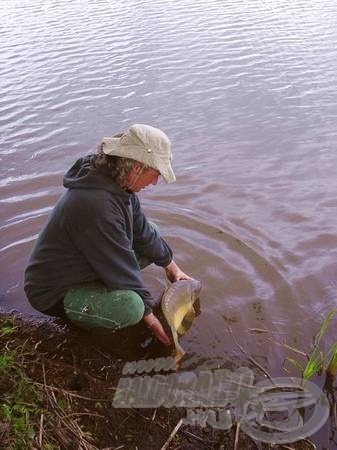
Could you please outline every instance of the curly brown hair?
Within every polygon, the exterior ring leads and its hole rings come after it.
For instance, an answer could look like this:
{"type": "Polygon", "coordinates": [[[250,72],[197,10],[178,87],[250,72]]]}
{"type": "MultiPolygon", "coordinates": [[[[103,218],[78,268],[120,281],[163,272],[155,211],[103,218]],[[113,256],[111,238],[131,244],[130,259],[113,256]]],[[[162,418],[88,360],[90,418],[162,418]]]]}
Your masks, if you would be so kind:
{"type": "MultiPolygon", "coordinates": [[[[97,153],[93,161],[94,167],[99,171],[108,175],[122,187],[128,175],[136,161],[129,158],[125,158],[113,155],[106,155],[103,151],[103,146],[100,142],[97,147],[97,153]]],[[[142,163],[143,168],[146,169],[149,167],[142,163]]]]}

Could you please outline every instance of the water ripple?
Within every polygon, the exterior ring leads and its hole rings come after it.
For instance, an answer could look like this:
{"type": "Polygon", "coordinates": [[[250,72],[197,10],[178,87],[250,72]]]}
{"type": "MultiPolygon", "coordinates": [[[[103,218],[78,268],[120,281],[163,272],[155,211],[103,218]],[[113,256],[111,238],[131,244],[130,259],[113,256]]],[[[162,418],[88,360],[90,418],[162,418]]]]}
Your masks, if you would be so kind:
{"type": "MultiPolygon", "coordinates": [[[[243,337],[245,328],[263,323],[275,332],[284,333],[306,347],[319,320],[327,312],[323,286],[337,278],[336,223],[336,91],[337,6],[335,1],[244,0],[240,2],[211,0],[188,1],[140,0],[121,1],[55,0],[1,0],[0,11],[3,25],[0,29],[0,150],[1,240],[1,280],[6,303],[23,310],[22,283],[7,295],[8,287],[17,285],[35,238],[62,189],[62,173],[80,156],[93,151],[100,137],[122,130],[132,122],[151,123],[164,129],[171,137],[178,182],[172,186],[158,185],[156,190],[144,194],[146,208],[160,224],[186,269],[204,280],[207,308],[188,337],[192,353],[200,345],[209,356],[197,362],[220,361],[226,355],[233,355],[233,345],[225,331],[229,323],[243,337]],[[308,324],[306,331],[298,328],[288,317],[299,317],[308,324]],[[212,334],[206,332],[208,319],[217,324],[212,334]]],[[[269,349],[253,338],[246,345],[265,355],[269,349]]],[[[267,356],[271,365],[278,366],[273,356],[267,356]]]]}

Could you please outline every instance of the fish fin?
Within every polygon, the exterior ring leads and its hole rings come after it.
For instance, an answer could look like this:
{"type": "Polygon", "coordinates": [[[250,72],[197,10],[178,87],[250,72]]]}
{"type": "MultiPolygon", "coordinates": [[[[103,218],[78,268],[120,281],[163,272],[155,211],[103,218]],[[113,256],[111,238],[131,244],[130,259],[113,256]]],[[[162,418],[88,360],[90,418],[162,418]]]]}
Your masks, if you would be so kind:
{"type": "Polygon", "coordinates": [[[177,333],[180,335],[184,335],[186,332],[187,331],[184,325],[183,324],[182,322],[179,327],[177,329],[177,333]]]}
{"type": "MultiPolygon", "coordinates": [[[[182,359],[183,355],[184,354],[180,353],[176,352],[173,358],[174,364],[178,366],[179,361],[182,359]]],[[[177,366],[176,368],[178,368],[177,366]]]]}
{"type": "Polygon", "coordinates": [[[185,352],[183,348],[181,346],[178,341],[178,337],[177,332],[173,326],[171,326],[171,330],[174,343],[175,347],[176,350],[178,354],[183,355],[185,354],[185,352]]]}
{"type": "Polygon", "coordinates": [[[190,310],[185,315],[181,324],[178,328],[177,331],[180,335],[184,335],[190,328],[196,316],[196,313],[193,307],[193,305],[190,310]]]}

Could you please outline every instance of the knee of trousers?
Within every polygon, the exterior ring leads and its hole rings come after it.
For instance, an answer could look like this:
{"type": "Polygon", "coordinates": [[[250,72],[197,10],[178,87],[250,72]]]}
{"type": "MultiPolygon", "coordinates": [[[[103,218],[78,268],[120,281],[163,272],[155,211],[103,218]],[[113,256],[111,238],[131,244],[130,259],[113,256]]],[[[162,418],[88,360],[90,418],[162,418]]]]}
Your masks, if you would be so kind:
{"type": "Polygon", "coordinates": [[[101,292],[95,292],[91,291],[89,294],[80,290],[75,291],[70,291],[66,296],[64,300],[64,306],[66,315],[73,323],[81,328],[90,329],[99,329],[108,331],[113,331],[133,325],[137,324],[143,317],[145,309],[143,300],[137,293],[131,290],[117,290],[101,292]]]}
{"type": "Polygon", "coordinates": [[[129,326],[134,325],[141,321],[144,315],[145,308],[143,300],[136,292],[128,290],[130,291],[125,291],[125,313],[127,317],[127,325],[124,326],[129,326]]]}

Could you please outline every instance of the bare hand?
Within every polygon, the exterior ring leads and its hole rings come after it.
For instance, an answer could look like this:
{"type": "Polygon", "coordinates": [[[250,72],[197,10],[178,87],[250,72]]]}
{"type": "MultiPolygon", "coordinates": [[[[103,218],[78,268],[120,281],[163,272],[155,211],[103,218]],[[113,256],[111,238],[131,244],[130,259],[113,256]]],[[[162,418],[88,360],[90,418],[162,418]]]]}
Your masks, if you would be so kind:
{"type": "Polygon", "coordinates": [[[175,263],[173,259],[170,264],[167,266],[165,268],[166,275],[169,281],[174,282],[180,280],[187,280],[194,279],[188,275],[181,270],[176,263],[175,263]]]}
{"type": "Polygon", "coordinates": [[[148,314],[150,315],[144,316],[143,321],[144,321],[146,326],[151,330],[158,339],[162,343],[167,346],[171,345],[171,340],[167,334],[165,332],[162,325],[157,317],[152,313],[148,314]]]}

